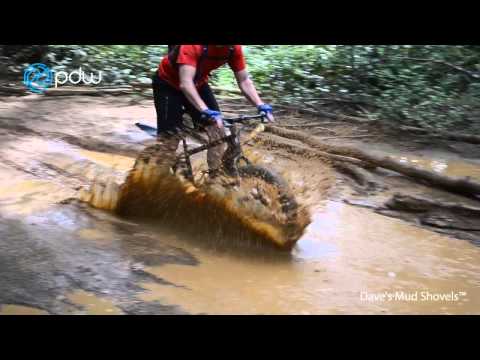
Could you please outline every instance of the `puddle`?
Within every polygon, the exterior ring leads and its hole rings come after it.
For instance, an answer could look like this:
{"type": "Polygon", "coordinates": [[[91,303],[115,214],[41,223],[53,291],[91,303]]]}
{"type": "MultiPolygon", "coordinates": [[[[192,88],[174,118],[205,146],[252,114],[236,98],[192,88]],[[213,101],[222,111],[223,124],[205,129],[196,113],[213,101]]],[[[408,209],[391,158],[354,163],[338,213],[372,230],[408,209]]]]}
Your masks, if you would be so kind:
{"type": "Polygon", "coordinates": [[[103,242],[111,243],[112,241],[112,235],[109,231],[105,231],[105,228],[85,228],[87,229],[82,229],[76,232],[82,239],[97,241],[102,243],[103,242]]]}
{"type": "Polygon", "coordinates": [[[16,305],[0,305],[0,315],[48,315],[48,312],[47,312],[43,310],[31,307],[16,305]]]}
{"type": "Polygon", "coordinates": [[[473,179],[480,180],[480,164],[477,164],[465,161],[449,159],[435,158],[412,157],[404,156],[391,156],[395,159],[401,162],[416,166],[423,169],[454,177],[470,177],[473,179]]]}
{"type": "Polygon", "coordinates": [[[0,179],[0,207],[4,214],[21,215],[26,215],[31,214],[37,211],[41,211],[46,209],[55,203],[74,195],[74,191],[65,188],[45,180],[27,179],[23,180],[16,178],[5,179],[0,179]]]}
{"type": "Polygon", "coordinates": [[[194,313],[232,314],[374,314],[378,313],[463,314],[480,313],[480,249],[464,241],[448,238],[366,210],[335,202],[329,202],[325,209],[315,215],[313,222],[293,253],[293,258],[287,261],[273,261],[259,257],[240,257],[233,254],[223,254],[199,247],[194,252],[200,262],[200,266],[171,265],[145,268],[151,273],[184,287],[168,287],[151,283],[141,283],[147,291],[139,297],[144,301],[158,300],[168,303],[177,304],[194,313]],[[440,301],[432,300],[405,301],[400,296],[416,292],[420,300],[420,294],[449,294],[453,292],[464,292],[465,296],[457,301],[440,301]],[[380,294],[385,292],[400,295],[399,301],[371,301],[361,298],[371,294],[380,294]]]}
{"type": "Polygon", "coordinates": [[[84,308],[84,313],[88,315],[119,315],[123,314],[121,310],[113,304],[110,300],[103,298],[98,298],[95,294],[91,293],[81,290],[76,291],[66,296],[71,302],[75,304],[80,305],[84,308]]]}
{"type": "Polygon", "coordinates": [[[135,162],[135,158],[129,157],[113,154],[97,152],[85,150],[79,150],[79,154],[89,160],[99,164],[107,168],[114,170],[118,170],[126,172],[130,170],[133,166],[135,162]]]}
{"type": "MultiPolygon", "coordinates": [[[[314,212],[312,222],[289,257],[268,253],[258,248],[244,254],[235,249],[228,250],[230,237],[222,237],[222,247],[211,246],[209,238],[192,239],[176,231],[173,237],[164,229],[138,223],[138,232],[131,232],[114,225],[114,216],[110,213],[100,220],[85,220],[75,206],[47,211],[35,218],[36,213],[63,199],[79,195],[76,189],[95,180],[119,179],[132,168],[135,158],[84,150],[63,142],[25,136],[0,148],[0,157],[8,160],[9,164],[0,163],[0,215],[15,214],[21,223],[34,222],[34,228],[17,226],[22,231],[10,242],[40,233],[43,238],[34,243],[41,249],[51,250],[59,267],[74,263],[67,255],[75,243],[75,254],[90,253],[84,257],[74,258],[87,261],[89,256],[97,256],[96,252],[84,245],[99,242],[111,255],[105,265],[109,270],[118,258],[140,264],[142,269],[178,286],[154,283],[148,278],[139,284],[145,289],[137,298],[146,301],[160,300],[161,304],[176,305],[190,313],[236,314],[480,314],[480,248],[466,241],[452,239],[364,209],[330,201],[314,212]],[[194,265],[169,264],[167,251],[192,255],[194,265]],[[380,297],[398,293],[404,298],[392,301],[380,297]],[[61,229],[61,235],[54,239],[52,229],[61,229]],[[430,299],[422,301],[422,294],[431,295],[430,299]],[[445,299],[450,293],[453,300],[445,299]]],[[[79,139],[90,138],[121,146],[123,141],[143,141],[149,138],[133,127],[134,120],[125,118],[126,108],[114,108],[109,104],[100,110],[82,104],[82,108],[69,109],[63,119],[56,110],[47,117],[50,122],[31,122],[36,131],[65,131],[79,139]]],[[[310,195],[309,203],[318,204],[330,190],[335,177],[315,159],[293,160],[275,156],[275,149],[261,160],[280,171],[295,188],[310,195]]],[[[480,165],[431,153],[422,156],[397,156],[398,160],[451,176],[469,176],[480,180],[480,165]]],[[[101,298],[80,289],[67,295],[68,300],[85,308],[78,313],[94,314],[122,314],[113,299],[101,298]]],[[[113,209],[118,189],[113,186],[93,190],[91,203],[113,209]]],[[[38,312],[42,310],[13,305],[2,305],[0,314],[38,312]]],[[[129,116],[153,118],[151,105],[139,114],[129,116]]],[[[39,260],[20,247],[18,258],[26,255],[33,262],[39,260]]],[[[112,279],[121,281],[131,275],[127,266],[119,277],[112,279]]],[[[203,212],[195,219],[204,224],[203,212]]],[[[16,118],[23,119],[23,107],[16,118]]],[[[6,245],[8,236],[0,236],[6,245]]],[[[33,274],[39,263],[32,265],[33,274]]],[[[66,106],[58,104],[59,111],[66,106]]]]}

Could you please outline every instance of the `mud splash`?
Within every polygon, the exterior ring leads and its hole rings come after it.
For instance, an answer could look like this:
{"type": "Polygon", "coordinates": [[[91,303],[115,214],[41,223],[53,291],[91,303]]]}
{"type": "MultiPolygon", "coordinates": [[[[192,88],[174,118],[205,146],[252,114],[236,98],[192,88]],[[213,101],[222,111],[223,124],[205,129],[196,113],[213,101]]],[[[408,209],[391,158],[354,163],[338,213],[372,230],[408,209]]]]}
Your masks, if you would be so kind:
{"type": "MultiPolygon", "coordinates": [[[[301,236],[309,221],[309,215],[306,208],[301,208],[295,219],[288,219],[273,208],[257,204],[253,208],[250,202],[240,201],[246,197],[245,191],[231,190],[219,185],[207,186],[193,186],[179,177],[161,173],[157,164],[156,158],[157,154],[152,154],[147,160],[137,159],[133,169],[129,173],[125,182],[121,185],[110,179],[103,183],[95,182],[89,191],[83,191],[80,198],[97,208],[111,210],[123,216],[132,216],[140,218],[154,218],[162,223],[180,227],[195,233],[201,232],[212,237],[212,228],[215,237],[221,237],[230,236],[234,234],[239,243],[245,242],[256,245],[263,244],[273,244],[279,248],[290,250],[295,243],[301,236]]],[[[248,186],[248,181],[243,183],[248,186]]]]}

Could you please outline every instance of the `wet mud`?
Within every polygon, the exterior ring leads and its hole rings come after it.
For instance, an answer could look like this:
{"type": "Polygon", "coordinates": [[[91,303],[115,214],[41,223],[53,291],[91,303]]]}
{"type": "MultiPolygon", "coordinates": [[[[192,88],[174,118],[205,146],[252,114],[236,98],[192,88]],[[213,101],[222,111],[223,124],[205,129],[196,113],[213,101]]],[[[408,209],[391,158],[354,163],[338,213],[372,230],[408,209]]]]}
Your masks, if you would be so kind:
{"type": "MultiPolygon", "coordinates": [[[[141,151],[153,142],[132,125],[137,121],[154,118],[153,106],[146,102],[131,106],[129,99],[73,97],[54,99],[29,96],[21,98],[11,97],[0,99],[0,292],[0,315],[19,314],[277,314],[478,314],[480,298],[480,248],[475,243],[431,231],[422,224],[381,215],[367,208],[382,204],[397,192],[458,201],[456,197],[418,185],[394,174],[373,174],[373,179],[386,185],[368,191],[321,159],[303,157],[256,143],[246,148],[256,160],[281,174],[288,182],[301,203],[309,208],[311,220],[293,249],[285,253],[260,245],[251,234],[238,235],[238,231],[208,235],[213,225],[192,218],[186,223],[195,224],[190,230],[184,223],[142,216],[141,206],[128,216],[115,212],[119,192],[141,151]],[[399,294],[395,300],[381,299],[380,294],[399,294]],[[366,208],[345,204],[346,200],[366,204],[366,208]],[[194,231],[203,224],[207,231],[194,231]]],[[[436,171],[475,177],[479,174],[476,160],[428,153],[392,149],[392,154],[436,171]]]]}

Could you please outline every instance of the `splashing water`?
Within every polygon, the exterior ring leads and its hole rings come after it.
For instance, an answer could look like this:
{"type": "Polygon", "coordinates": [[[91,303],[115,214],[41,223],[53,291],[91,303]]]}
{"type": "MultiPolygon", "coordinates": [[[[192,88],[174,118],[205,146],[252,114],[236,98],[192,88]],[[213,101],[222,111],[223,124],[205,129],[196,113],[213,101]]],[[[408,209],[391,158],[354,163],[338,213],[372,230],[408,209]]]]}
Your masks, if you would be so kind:
{"type": "MultiPolygon", "coordinates": [[[[122,216],[154,219],[160,223],[177,227],[195,234],[202,233],[218,240],[228,237],[242,244],[248,243],[258,245],[266,244],[290,250],[303,234],[310,221],[308,211],[302,207],[294,220],[286,218],[274,204],[263,205],[248,195],[251,189],[255,184],[250,181],[243,181],[240,188],[235,189],[216,184],[207,185],[203,183],[195,186],[181,177],[162,172],[157,164],[158,156],[154,155],[144,160],[138,158],[123,184],[119,184],[115,177],[108,177],[102,181],[95,181],[88,191],[82,190],[80,198],[95,207],[112,211],[122,216]]],[[[267,191],[272,193],[276,190],[272,186],[267,191]]]]}

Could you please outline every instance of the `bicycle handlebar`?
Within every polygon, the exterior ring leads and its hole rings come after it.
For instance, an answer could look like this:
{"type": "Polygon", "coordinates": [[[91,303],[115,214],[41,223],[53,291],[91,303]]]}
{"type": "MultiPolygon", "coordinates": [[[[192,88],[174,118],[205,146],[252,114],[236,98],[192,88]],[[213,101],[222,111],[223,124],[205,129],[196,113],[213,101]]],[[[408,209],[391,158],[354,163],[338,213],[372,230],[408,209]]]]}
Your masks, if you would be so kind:
{"type": "Polygon", "coordinates": [[[246,116],[242,115],[242,116],[235,118],[223,118],[224,122],[226,122],[230,124],[239,123],[250,120],[258,119],[262,119],[262,120],[267,116],[264,114],[258,114],[260,115],[246,116]]]}

